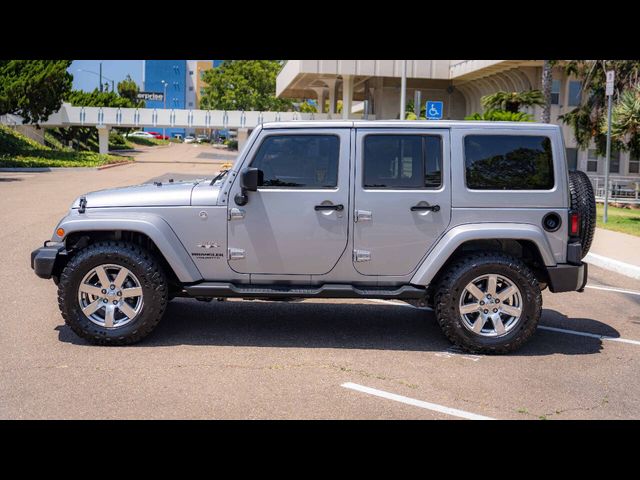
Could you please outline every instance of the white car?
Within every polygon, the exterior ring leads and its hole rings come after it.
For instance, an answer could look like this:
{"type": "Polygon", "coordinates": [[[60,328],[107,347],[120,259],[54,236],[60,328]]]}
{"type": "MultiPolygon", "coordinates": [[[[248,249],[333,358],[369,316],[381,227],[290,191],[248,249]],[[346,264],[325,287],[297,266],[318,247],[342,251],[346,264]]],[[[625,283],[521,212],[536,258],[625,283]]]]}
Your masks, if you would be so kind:
{"type": "Polygon", "coordinates": [[[196,138],[192,135],[187,135],[184,139],[184,143],[192,143],[196,142],[196,138]]]}
{"type": "Polygon", "coordinates": [[[131,133],[127,136],[138,137],[153,139],[155,138],[154,135],[144,131],[136,131],[131,133]]]}

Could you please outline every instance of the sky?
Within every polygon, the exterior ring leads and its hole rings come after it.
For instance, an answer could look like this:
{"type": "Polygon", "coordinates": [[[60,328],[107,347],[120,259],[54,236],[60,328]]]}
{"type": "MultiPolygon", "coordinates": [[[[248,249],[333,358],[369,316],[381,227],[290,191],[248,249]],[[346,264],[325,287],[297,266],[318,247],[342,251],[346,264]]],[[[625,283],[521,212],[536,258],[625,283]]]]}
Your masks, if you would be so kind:
{"type": "Polygon", "coordinates": [[[129,74],[133,80],[142,88],[143,60],[74,60],[68,70],[73,76],[73,89],[88,91],[92,91],[98,87],[99,79],[99,65],[102,61],[103,83],[107,82],[111,84],[110,80],[114,80],[116,89],[118,82],[124,79],[129,74]],[[83,71],[77,71],[80,69],[96,72],[96,74],[90,73],[83,71]],[[110,79],[109,81],[105,77],[110,79]]]}

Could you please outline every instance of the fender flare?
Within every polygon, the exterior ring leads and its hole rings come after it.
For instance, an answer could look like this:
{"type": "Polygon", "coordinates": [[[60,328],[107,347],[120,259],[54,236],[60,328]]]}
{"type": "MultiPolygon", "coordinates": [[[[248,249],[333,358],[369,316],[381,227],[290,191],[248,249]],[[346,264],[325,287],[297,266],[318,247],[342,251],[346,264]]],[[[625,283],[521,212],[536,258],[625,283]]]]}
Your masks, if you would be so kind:
{"type": "Polygon", "coordinates": [[[410,284],[427,286],[458,247],[464,243],[472,240],[499,239],[528,240],[533,242],[538,248],[544,262],[545,266],[555,266],[556,262],[547,238],[541,229],[533,225],[527,224],[503,223],[479,223],[459,225],[449,230],[436,244],[427,255],[410,281],[410,284]]]}
{"type": "MultiPolygon", "coordinates": [[[[108,231],[114,231],[118,230],[138,232],[148,236],[155,244],[173,270],[179,280],[184,283],[195,282],[203,279],[191,257],[169,224],[159,215],[148,213],[132,213],[119,211],[111,213],[103,212],[93,212],[89,210],[83,214],[73,213],[63,218],[55,229],[63,228],[65,232],[65,237],[75,232],[108,231]]],[[[51,241],[58,242],[64,240],[54,233],[51,241]]]]}

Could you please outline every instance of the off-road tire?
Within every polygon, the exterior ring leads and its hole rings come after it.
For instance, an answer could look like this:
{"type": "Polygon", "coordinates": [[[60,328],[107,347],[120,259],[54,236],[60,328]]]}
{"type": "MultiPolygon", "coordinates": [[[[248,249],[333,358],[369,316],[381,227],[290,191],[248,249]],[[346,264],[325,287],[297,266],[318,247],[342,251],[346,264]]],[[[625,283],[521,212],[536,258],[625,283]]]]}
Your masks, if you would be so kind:
{"type": "Polygon", "coordinates": [[[438,323],[447,338],[466,352],[488,354],[505,354],[516,350],[529,340],[536,330],[541,315],[542,297],[538,283],[532,271],[518,258],[498,252],[488,252],[470,254],[460,258],[452,263],[440,278],[435,291],[435,312],[438,323]],[[484,337],[469,331],[463,324],[459,312],[459,302],[466,285],[479,275],[493,273],[505,276],[516,284],[522,295],[523,311],[518,323],[505,335],[498,337],[484,337]]]}
{"type": "Polygon", "coordinates": [[[586,174],[581,171],[569,171],[570,208],[578,212],[580,217],[580,241],[582,248],[582,257],[586,256],[590,248],[594,236],[596,224],[596,207],[595,196],[591,182],[586,174]]]}
{"type": "Polygon", "coordinates": [[[151,253],[137,245],[131,243],[118,241],[102,241],[90,245],[75,254],[62,271],[58,288],[58,304],[66,324],[79,336],[96,345],[126,345],[136,343],[149,335],[162,319],[168,300],[168,291],[166,277],[161,265],[151,253]],[[133,321],[119,328],[111,329],[105,328],[90,321],[83,313],[78,302],[78,287],[84,276],[93,268],[102,264],[116,264],[124,266],[134,273],[140,282],[143,294],[143,308],[133,321]]]}

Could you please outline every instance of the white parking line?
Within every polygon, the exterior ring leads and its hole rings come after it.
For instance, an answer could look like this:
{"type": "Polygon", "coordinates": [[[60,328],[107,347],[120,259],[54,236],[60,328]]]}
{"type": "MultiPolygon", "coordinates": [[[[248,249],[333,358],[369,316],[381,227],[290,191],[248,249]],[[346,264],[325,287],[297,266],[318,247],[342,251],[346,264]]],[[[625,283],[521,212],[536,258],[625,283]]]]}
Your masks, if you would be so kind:
{"type": "Polygon", "coordinates": [[[419,400],[360,385],[354,383],[349,382],[341,384],[342,387],[380,397],[421,408],[430,410],[449,415],[472,420],[495,420],[494,418],[488,417],[448,407],[419,400]]]}
{"type": "Polygon", "coordinates": [[[622,289],[610,287],[602,286],[590,285],[586,285],[585,288],[597,289],[598,290],[610,291],[627,294],[640,296],[640,292],[636,291],[622,289]]]}
{"type": "Polygon", "coordinates": [[[571,330],[553,327],[543,326],[538,326],[538,330],[539,329],[569,334],[588,337],[595,338],[602,340],[612,341],[637,345],[640,345],[640,341],[608,336],[601,335],[590,333],[571,330]]]}

